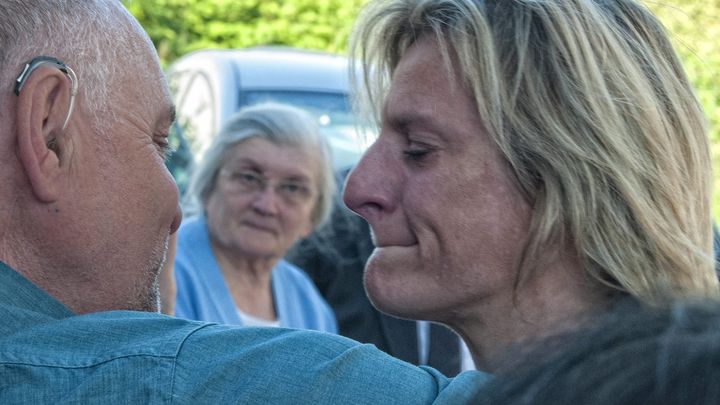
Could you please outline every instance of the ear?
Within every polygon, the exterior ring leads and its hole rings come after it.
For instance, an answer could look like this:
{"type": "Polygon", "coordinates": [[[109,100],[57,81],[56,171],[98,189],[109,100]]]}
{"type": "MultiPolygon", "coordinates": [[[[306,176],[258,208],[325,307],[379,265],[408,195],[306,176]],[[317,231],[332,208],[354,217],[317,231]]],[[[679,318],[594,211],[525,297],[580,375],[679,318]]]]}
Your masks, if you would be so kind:
{"type": "Polygon", "coordinates": [[[42,202],[49,203],[57,200],[60,188],[58,182],[61,172],[60,161],[61,153],[67,143],[67,139],[61,139],[63,125],[70,107],[71,83],[64,73],[54,67],[38,67],[28,78],[17,99],[16,120],[16,131],[19,160],[30,182],[34,195],[42,202]]]}

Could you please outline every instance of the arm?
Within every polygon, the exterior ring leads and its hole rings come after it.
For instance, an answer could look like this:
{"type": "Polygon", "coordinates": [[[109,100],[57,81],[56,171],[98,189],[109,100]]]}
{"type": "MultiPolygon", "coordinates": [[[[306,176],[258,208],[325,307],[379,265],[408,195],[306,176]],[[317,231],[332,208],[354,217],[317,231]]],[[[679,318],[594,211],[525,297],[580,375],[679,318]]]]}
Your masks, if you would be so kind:
{"type": "Polygon", "coordinates": [[[174,396],[188,402],[195,400],[216,403],[309,403],[318,404],[335,403],[376,404],[385,403],[400,404],[445,403],[460,404],[473,402],[487,377],[479,372],[468,372],[451,381],[433,369],[416,367],[386,355],[370,345],[362,345],[348,339],[324,333],[264,328],[235,328],[220,326],[209,326],[195,332],[183,345],[176,364],[173,384],[174,396]]]}

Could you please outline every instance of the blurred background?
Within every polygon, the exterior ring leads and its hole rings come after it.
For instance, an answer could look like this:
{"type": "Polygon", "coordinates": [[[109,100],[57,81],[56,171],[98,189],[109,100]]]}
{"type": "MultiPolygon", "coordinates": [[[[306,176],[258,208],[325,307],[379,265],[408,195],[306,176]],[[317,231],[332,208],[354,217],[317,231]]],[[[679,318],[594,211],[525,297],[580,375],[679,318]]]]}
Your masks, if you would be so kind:
{"type": "MultiPolygon", "coordinates": [[[[124,3],[148,32],[157,49],[164,67],[168,67],[179,58],[194,51],[211,48],[244,48],[262,46],[284,46],[344,55],[353,20],[366,0],[125,0],[124,3]]],[[[720,0],[683,0],[653,1],[645,0],[645,4],[656,13],[669,30],[691,80],[694,84],[709,120],[715,173],[715,188],[713,202],[713,213],[716,218],[720,217],[720,0]]]]}

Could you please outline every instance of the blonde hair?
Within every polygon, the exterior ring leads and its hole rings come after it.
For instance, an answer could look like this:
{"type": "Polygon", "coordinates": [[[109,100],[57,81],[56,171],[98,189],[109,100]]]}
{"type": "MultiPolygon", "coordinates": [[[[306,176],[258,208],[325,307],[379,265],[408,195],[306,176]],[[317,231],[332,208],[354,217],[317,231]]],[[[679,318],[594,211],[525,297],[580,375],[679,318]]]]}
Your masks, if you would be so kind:
{"type": "Polygon", "coordinates": [[[361,110],[377,121],[394,71],[405,51],[421,36],[434,36],[442,50],[449,77],[461,77],[461,84],[475,96],[478,112],[534,210],[528,240],[518,277],[520,285],[530,271],[541,271],[536,264],[542,256],[563,246],[572,248],[595,279],[651,304],[663,304],[676,297],[697,296],[718,297],[718,281],[714,269],[710,207],[711,171],[706,123],[703,112],[661,24],[646,8],[630,0],[375,0],[364,9],[351,38],[352,63],[362,65],[358,100],[361,110]]]}

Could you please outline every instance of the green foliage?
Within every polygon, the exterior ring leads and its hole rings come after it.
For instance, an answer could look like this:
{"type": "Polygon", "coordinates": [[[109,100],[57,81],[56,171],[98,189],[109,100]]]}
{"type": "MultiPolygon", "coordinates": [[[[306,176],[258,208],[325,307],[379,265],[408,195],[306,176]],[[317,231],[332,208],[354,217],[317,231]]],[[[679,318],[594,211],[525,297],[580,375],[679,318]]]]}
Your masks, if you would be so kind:
{"type": "Polygon", "coordinates": [[[148,32],[158,50],[162,62],[166,64],[191,51],[207,48],[240,48],[265,45],[282,45],[308,49],[322,50],[333,53],[342,53],[345,49],[352,22],[364,0],[155,0],[126,0],[125,4],[148,32]]]}
{"type": "Polygon", "coordinates": [[[713,204],[713,215],[720,221],[720,171],[720,89],[718,85],[720,81],[720,0],[681,0],[651,1],[647,0],[645,4],[656,13],[671,34],[675,46],[682,59],[687,72],[697,91],[698,96],[705,109],[710,125],[710,136],[714,163],[715,181],[713,204]]]}
{"type": "MultiPolygon", "coordinates": [[[[166,64],[191,51],[206,48],[240,48],[263,45],[282,45],[340,53],[345,51],[352,23],[365,0],[124,0],[125,4],[148,32],[156,46],[162,62],[166,64]]],[[[658,15],[668,29],[707,113],[711,127],[710,137],[712,142],[716,173],[720,174],[720,75],[720,0],[643,0],[658,15]]],[[[716,191],[713,203],[714,216],[720,219],[720,192],[716,191]]],[[[720,182],[716,181],[716,190],[720,190],[720,182]]]]}

